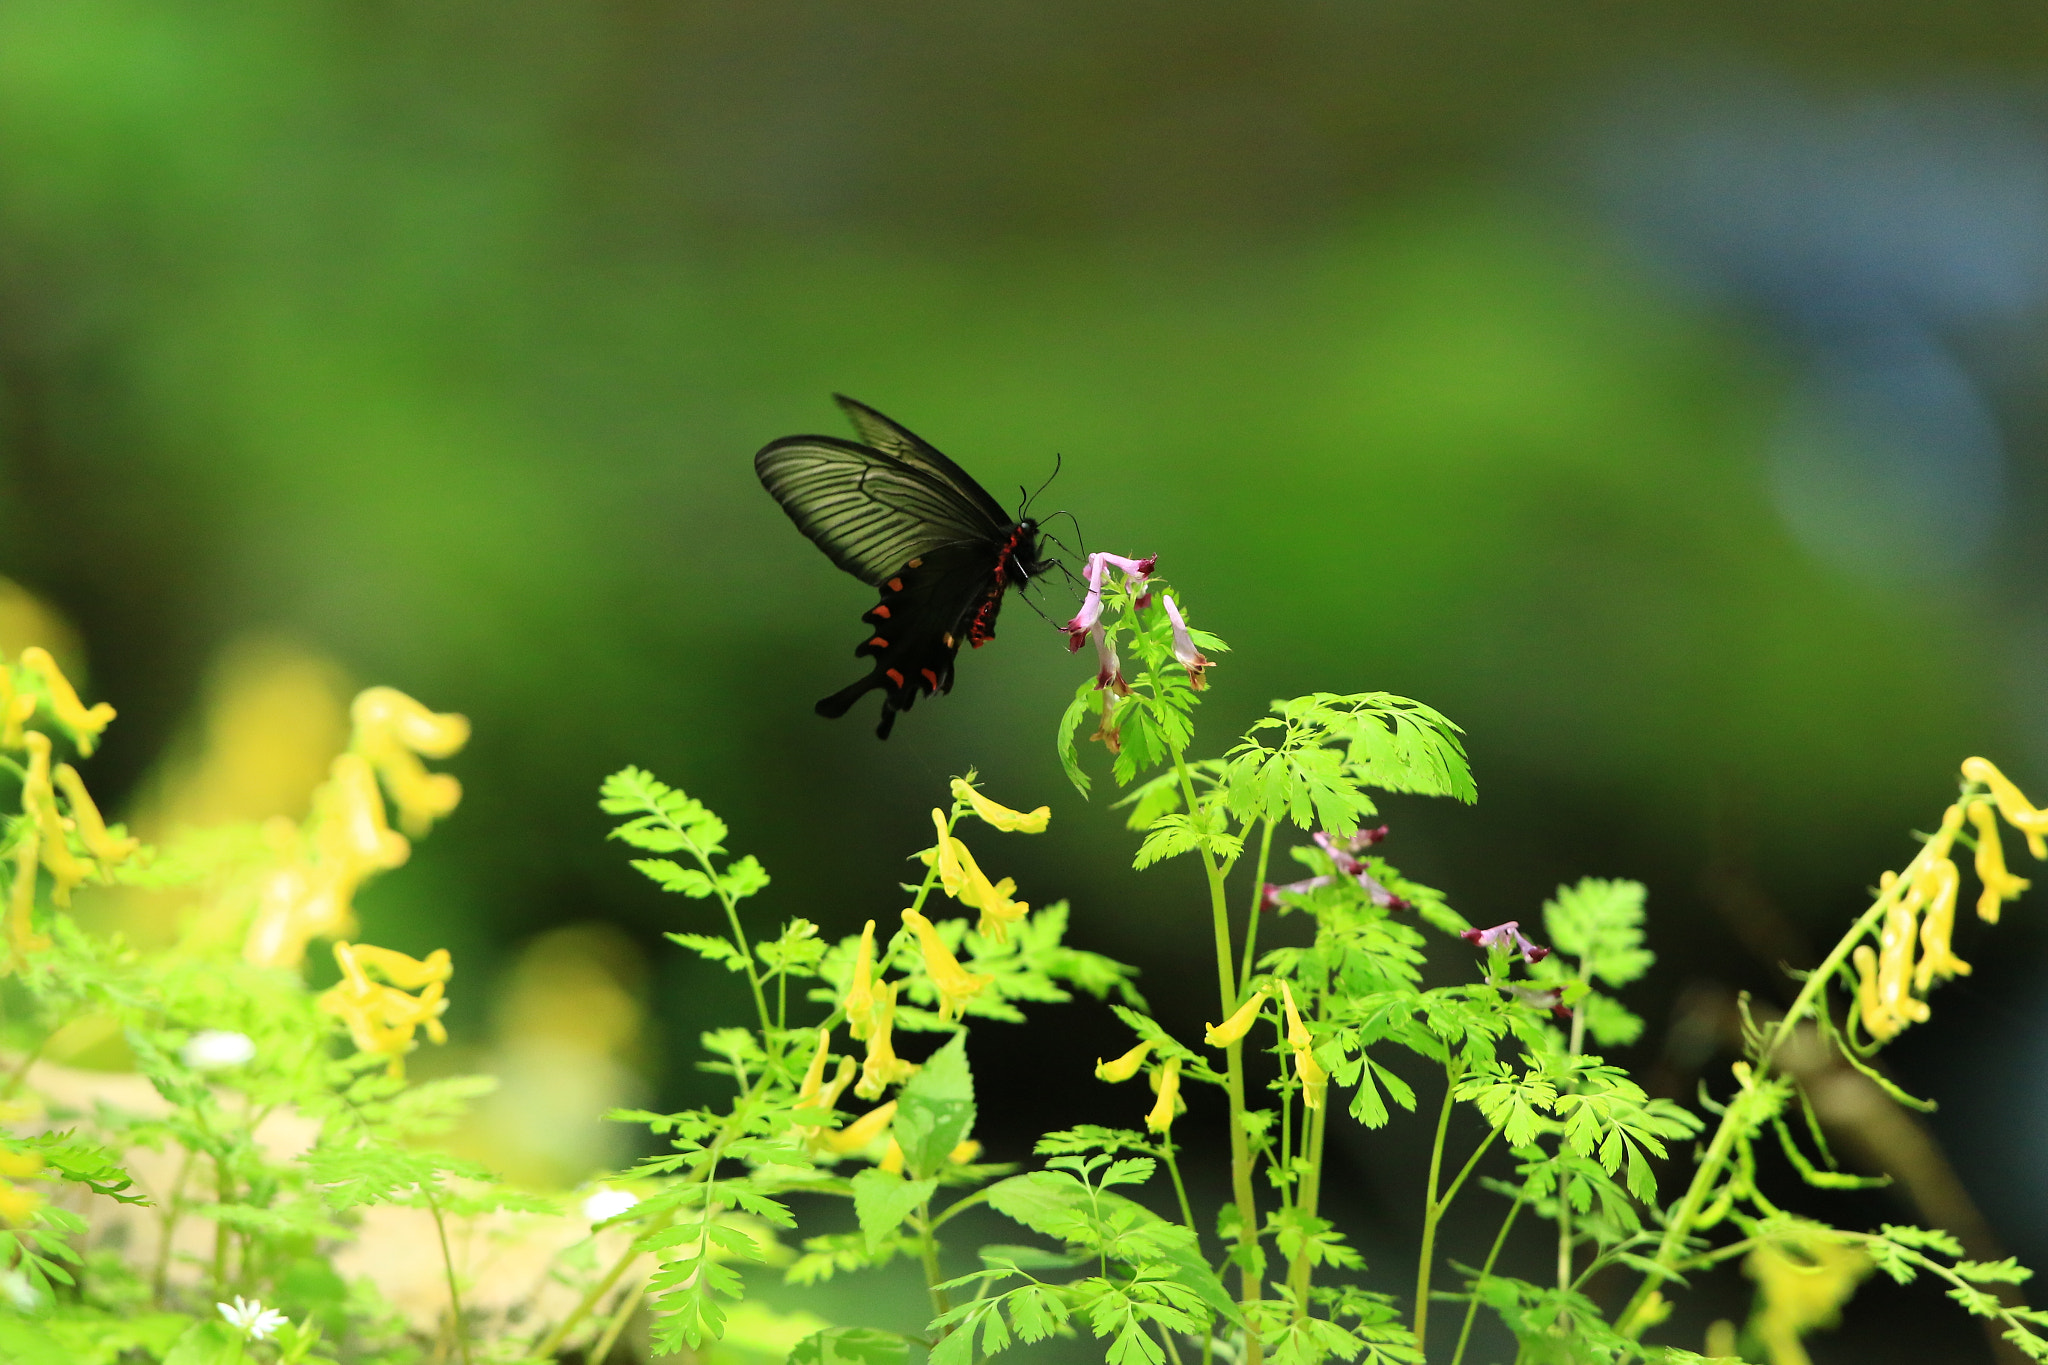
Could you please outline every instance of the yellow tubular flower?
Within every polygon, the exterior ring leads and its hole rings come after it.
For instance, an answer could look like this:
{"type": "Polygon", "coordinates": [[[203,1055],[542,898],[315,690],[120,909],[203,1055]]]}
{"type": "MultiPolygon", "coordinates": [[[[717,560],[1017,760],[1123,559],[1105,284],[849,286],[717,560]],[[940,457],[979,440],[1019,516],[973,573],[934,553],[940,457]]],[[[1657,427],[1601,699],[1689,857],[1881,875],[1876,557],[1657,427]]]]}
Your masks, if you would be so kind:
{"type": "MultiPolygon", "coordinates": [[[[1006,877],[990,886],[983,877],[979,906],[982,913],[976,929],[983,937],[1000,944],[1007,942],[1009,926],[1023,921],[1028,915],[1030,907],[1027,903],[1010,899],[1016,888],[1013,879],[1006,877]]],[[[976,867],[973,872],[978,876],[980,871],[976,867]]]]}
{"type": "Polygon", "coordinates": [[[950,787],[951,794],[958,800],[966,802],[980,819],[997,829],[1010,832],[1040,833],[1046,829],[1050,818],[1050,806],[1041,806],[1027,814],[1000,805],[988,799],[962,778],[953,778],[950,787]]]}
{"type": "Polygon", "coordinates": [[[423,1026],[434,1043],[445,1043],[447,1036],[439,1016],[446,1011],[445,984],[453,972],[448,950],[437,949],[422,961],[381,947],[335,943],[334,955],[344,978],[317,999],[321,1009],[344,1020],[359,1051],[388,1056],[391,1076],[403,1076],[403,1057],[415,1047],[414,1031],[423,1026]],[[369,973],[373,968],[392,984],[372,982],[369,973]],[[407,995],[406,989],[420,989],[419,996],[407,995]]]}
{"type": "Polygon", "coordinates": [[[2004,818],[2025,837],[2032,855],[2038,860],[2048,859],[2048,813],[2036,809],[2019,790],[1997,767],[1981,757],[1970,757],[1960,767],[1965,779],[1985,785],[2004,818]]]}
{"type": "Polygon", "coordinates": [[[815,1051],[802,1080],[797,1096],[797,1107],[807,1107],[821,1092],[825,1070],[830,1058],[830,1031],[820,1027],[815,1051]]]}
{"type": "Polygon", "coordinates": [[[76,770],[70,764],[58,764],[53,772],[56,786],[62,790],[81,839],[95,859],[107,866],[119,864],[140,848],[140,839],[127,836],[117,837],[110,834],[99,811],[76,770]]]}
{"type": "Polygon", "coordinates": [[[11,953],[9,966],[18,965],[25,954],[48,946],[49,940],[33,932],[32,910],[39,860],[39,838],[32,825],[17,845],[13,883],[11,888],[7,932],[11,953]]]}
{"type": "Polygon", "coordinates": [[[1121,1083],[1133,1078],[1154,1045],[1150,1039],[1141,1042],[1121,1056],[1109,1062],[1097,1061],[1094,1073],[1099,1080],[1112,1083],[1121,1083]]]}
{"type": "Polygon", "coordinates": [[[1880,1002],[1901,1027],[1925,1020],[1929,1013],[1927,1005],[1911,996],[1911,988],[1914,974],[1915,920],[1919,891],[1917,885],[1889,909],[1879,940],[1877,987],[1880,1002]]]}
{"type": "Polygon", "coordinates": [[[943,811],[933,808],[932,815],[937,837],[934,853],[942,887],[948,896],[958,898],[962,889],[966,884],[966,876],[960,860],[966,849],[949,833],[947,817],[943,811]]]}
{"type": "Polygon", "coordinates": [[[878,1100],[888,1086],[907,1080],[917,1069],[917,1065],[903,1060],[894,1055],[892,1038],[896,988],[893,984],[879,983],[873,988],[876,1004],[871,1032],[867,1040],[867,1052],[860,1080],[854,1088],[855,1095],[868,1100],[878,1100]]]}
{"type": "Polygon", "coordinates": [[[961,1165],[971,1165],[982,1151],[982,1145],[978,1140],[966,1139],[956,1145],[947,1155],[947,1160],[950,1164],[961,1165]]]}
{"type": "Polygon", "coordinates": [[[116,710],[104,701],[90,708],[85,707],[51,655],[42,647],[32,646],[23,650],[18,665],[40,674],[54,716],[72,735],[81,756],[90,757],[100,733],[115,718],[116,710]]]}
{"type": "Polygon", "coordinates": [[[876,1164],[880,1170],[893,1174],[902,1175],[904,1165],[904,1154],[897,1139],[893,1133],[882,1156],[876,1164]]]}
{"type": "Polygon", "coordinates": [[[13,670],[0,664],[0,749],[20,749],[23,744],[23,724],[33,716],[37,703],[33,692],[18,691],[13,670]]]}
{"type": "Polygon", "coordinates": [[[1161,1072],[1157,1100],[1145,1119],[1147,1129],[1163,1134],[1168,1132],[1175,1118],[1178,1106],[1179,1077],[1182,1063],[1180,1058],[1174,1057],[1167,1060],[1161,1072]]]}
{"type": "Polygon", "coordinates": [[[848,1056],[841,1056],[838,1061],[838,1067],[833,1079],[824,1084],[809,1107],[827,1111],[835,1109],[839,1099],[855,1076],[857,1069],[853,1059],[848,1056]]]}
{"type": "Polygon", "coordinates": [[[2029,881],[2011,874],[2007,869],[2003,853],[2002,840],[1991,804],[1982,801],[1971,804],[1968,813],[1977,830],[1977,847],[1974,868],[1983,888],[1977,903],[1977,915],[1985,922],[1997,924],[2004,900],[2014,899],[2031,885],[2029,881]]]}
{"type": "Polygon", "coordinates": [[[875,921],[869,920],[865,925],[857,952],[853,978],[842,1003],[848,1018],[852,1037],[857,1041],[866,1040],[872,1032],[875,1008],[874,960],[875,954],[875,921]]]}
{"type": "Polygon", "coordinates": [[[1878,986],[1878,964],[1876,952],[1866,944],[1857,946],[1852,955],[1858,974],[1858,1002],[1865,1031],[1875,1040],[1884,1041],[1896,1035],[1902,1025],[1880,997],[1878,986]]]}
{"type": "Polygon", "coordinates": [[[1920,927],[1921,957],[1914,974],[1914,989],[1924,994],[1936,980],[1972,973],[1971,965],[1954,956],[1950,943],[1960,880],[1959,873],[1952,861],[1945,857],[1926,866],[1919,875],[1917,889],[1927,906],[1920,927]]]}
{"type": "Polygon", "coordinates": [[[358,753],[343,753],[332,762],[330,779],[316,794],[314,842],[320,858],[355,863],[366,871],[394,868],[406,862],[410,851],[410,840],[389,828],[375,774],[368,760],[358,753]]]}
{"type": "Polygon", "coordinates": [[[1257,1019],[1261,1011],[1267,988],[1262,984],[1223,1024],[1208,1026],[1204,1039],[1211,1047],[1226,1047],[1242,1039],[1257,1019]]]}
{"type": "Polygon", "coordinates": [[[79,860],[69,847],[65,825],[58,812],[50,775],[51,743],[47,735],[32,730],[23,737],[31,759],[22,789],[23,812],[36,827],[42,865],[50,872],[53,883],[52,899],[58,906],[69,906],[71,890],[90,875],[92,868],[79,860]]]}
{"type": "Polygon", "coordinates": [[[902,920],[918,937],[926,972],[939,992],[939,1016],[942,1023],[951,1021],[962,1013],[965,1005],[991,983],[993,976],[968,972],[947,947],[928,918],[915,910],[906,909],[902,913],[902,920]]]}
{"type": "Polygon", "coordinates": [[[1321,1109],[1330,1076],[1313,1055],[1312,1038],[1299,1015],[1289,983],[1282,982],[1283,995],[1287,1025],[1287,1041],[1293,1052],[1297,1075],[1304,1087],[1304,1105],[1310,1109],[1321,1109]]]}
{"type": "Polygon", "coordinates": [[[469,720],[460,714],[434,712],[406,694],[388,686],[366,688],[351,704],[351,720],[359,732],[386,733],[410,751],[429,758],[446,759],[460,750],[471,735],[469,720]]]}
{"type": "Polygon", "coordinates": [[[415,754],[388,734],[374,733],[358,737],[356,747],[376,768],[399,811],[400,825],[415,839],[428,833],[435,821],[451,813],[461,801],[461,782],[451,774],[430,772],[415,754]]]}
{"type": "Polygon", "coordinates": [[[888,1128],[898,1108],[898,1101],[892,1100],[870,1111],[841,1129],[826,1135],[824,1141],[827,1148],[839,1155],[850,1155],[868,1147],[888,1128]]]}

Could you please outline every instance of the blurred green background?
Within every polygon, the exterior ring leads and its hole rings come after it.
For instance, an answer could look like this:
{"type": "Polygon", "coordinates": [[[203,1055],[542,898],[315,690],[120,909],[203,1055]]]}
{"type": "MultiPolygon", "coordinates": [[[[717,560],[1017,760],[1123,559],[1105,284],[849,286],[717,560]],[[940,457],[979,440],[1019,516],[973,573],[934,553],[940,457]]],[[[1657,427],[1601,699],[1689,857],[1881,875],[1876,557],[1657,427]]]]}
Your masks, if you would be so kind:
{"type": "MultiPolygon", "coordinates": [[[[710,801],[777,878],[762,914],[806,914],[837,934],[882,911],[947,776],[977,765],[1000,800],[1055,806],[1053,831],[998,860],[1034,903],[1070,896],[1080,943],[1137,962],[1166,1017],[1198,1024],[1204,931],[1187,869],[1133,876],[1122,822],[1067,789],[1052,756],[1052,723],[1087,664],[1015,600],[995,644],[879,745],[867,719],[822,723],[809,704],[851,678],[867,590],[834,571],[756,486],[748,457],[774,436],[839,429],[833,390],[876,404],[960,459],[999,495],[1065,467],[1039,507],[1073,509],[1092,547],[1158,555],[1198,622],[1232,642],[1201,720],[1216,751],[1278,695],[1380,688],[1428,700],[1467,727],[1482,797],[1473,810],[1394,802],[1389,855],[1480,923],[1531,919],[1557,883],[1591,873],[1645,879],[1662,967],[1636,1002],[1652,1029],[1633,1057],[1681,1094],[1721,1066],[1701,1022],[1737,987],[1771,1000],[1938,812],[1963,755],[1985,751],[2037,793],[2048,787],[2042,502],[2048,169],[2042,12],[2034,5],[1335,3],[733,5],[15,0],[0,8],[0,564],[82,639],[94,695],[120,707],[94,779],[117,806],[160,812],[265,658],[318,695],[381,681],[474,719],[462,810],[362,904],[375,942],[455,951],[456,1053],[509,1076],[501,1127],[568,1125],[531,1169],[568,1180],[617,1153],[584,1117],[609,1094],[676,1104],[705,1093],[693,1039],[732,995],[658,938],[690,915],[627,872],[592,804],[602,774],[634,761],[710,801]],[[649,1014],[602,1037],[618,1065],[605,1095],[517,1089],[520,1000],[551,998],[536,942],[649,1014]]],[[[2038,916],[2025,901],[1996,935],[1959,945],[1979,966],[1895,1052],[1900,1079],[1944,1102],[1932,1128],[2007,1248],[2048,1261],[2048,1013],[2038,916]]],[[[1055,1123],[1129,1120],[1084,1069],[1119,1036],[1102,1009],[1072,1005],[1028,1048],[989,1029],[981,1067],[999,1156],[1055,1123]]],[[[1391,1135],[1356,1142],[1350,1216],[1370,1248],[1410,1229],[1408,1148],[1391,1135]]],[[[1843,1359],[1984,1350],[1967,1323],[1869,1289],[1889,1326],[1816,1344],[1843,1359]]],[[[1900,1217],[1879,1195],[1842,1216],[1900,1217]]]]}

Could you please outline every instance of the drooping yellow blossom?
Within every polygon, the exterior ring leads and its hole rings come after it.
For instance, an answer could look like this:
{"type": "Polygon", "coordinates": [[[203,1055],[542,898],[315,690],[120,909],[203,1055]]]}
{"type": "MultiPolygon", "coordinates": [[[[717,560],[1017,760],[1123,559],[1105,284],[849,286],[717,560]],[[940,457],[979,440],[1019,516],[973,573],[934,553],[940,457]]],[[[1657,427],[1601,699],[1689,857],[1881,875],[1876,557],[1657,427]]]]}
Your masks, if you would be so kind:
{"type": "Polygon", "coordinates": [[[23,724],[33,716],[37,703],[34,692],[17,690],[13,669],[0,663],[0,749],[18,749],[23,746],[23,724]]]}
{"type": "Polygon", "coordinates": [[[1094,1073],[1099,1080],[1112,1083],[1121,1083],[1129,1080],[1135,1075],[1154,1045],[1152,1040],[1148,1039],[1140,1042],[1124,1054],[1109,1062],[1097,1061],[1094,1073]]]}
{"type": "Polygon", "coordinates": [[[817,1098],[822,1089],[825,1069],[830,1059],[830,1033],[828,1029],[820,1028],[817,1032],[817,1046],[800,1084],[796,1099],[796,1107],[801,1108],[809,1107],[812,1101],[817,1098]]]}
{"type": "Polygon", "coordinates": [[[1758,1303],[1750,1325],[1773,1365],[1805,1365],[1810,1359],[1799,1339],[1805,1334],[1834,1324],[1842,1307],[1875,1265],[1864,1252],[1829,1239],[1817,1228],[1814,1235],[1802,1236],[1795,1232],[1762,1242],[1744,1262],[1744,1273],[1758,1284],[1758,1303]]]}
{"type": "MultiPolygon", "coordinates": [[[[1924,1021],[1930,1013],[1927,1004],[1912,994],[1915,971],[1916,916],[1919,897],[1917,882],[1900,893],[1888,909],[1875,954],[1864,944],[1852,955],[1859,972],[1859,1000],[1866,1029],[1878,1040],[1890,1039],[1909,1024],[1924,1021]]],[[[1897,881],[1896,874],[1886,872],[1881,880],[1882,891],[1889,895],[1897,881]]]]}
{"type": "Polygon", "coordinates": [[[55,784],[63,793],[80,838],[92,856],[106,867],[122,863],[140,847],[140,840],[131,836],[115,836],[110,833],[97,807],[76,770],[70,764],[58,764],[54,770],[55,784]]]}
{"type": "Polygon", "coordinates": [[[2012,782],[1995,765],[1980,757],[1972,757],[1962,762],[1961,773],[1967,780],[1984,784],[2006,821],[2023,834],[2034,857],[2040,861],[2048,858],[2048,813],[2035,808],[2012,782]]]}
{"type": "Polygon", "coordinates": [[[1009,832],[1040,833],[1046,829],[1050,818],[1050,806],[1041,806],[1028,813],[1019,812],[991,801],[963,779],[953,778],[950,789],[956,800],[966,802],[980,819],[997,829],[1009,832]]]}
{"type": "Polygon", "coordinates": [[[1928,865],[1917,875],[1915,890],[1924,907],[1920,928],[1921,957],[1915,970],[1914,988],[1924,994],[1936,980],[1972,973],[1971,965],[1952,954],[1951,942],[1960,877],[1952,860],[1943,858],[1928,865]]]}
{"type": "Polygon", "coordinates": [[[939,993],[938,1011],[941,1023],[949,1022],[960,1016],[966,1004],[992,982],[993,976],[968,972],[943,942],[931,920],[917,911],[906,908],[902,913],[903,923],[912,929],[918,939],[926,972],[939,993]]]}
{"type": "Polygon", "coordinates": [[[1320,1109],[1323,1104],[1329,1078],[1328,1072],[1313,1055],[1312,1039],[1297,1010],[1290,983],[1282,981],[1285,1014],[1287,1019],[1287,1042],[1292,1049],[1298,1077],[1304,1088],[1304,1105],[1310,1109],[1320,1109]]]}
{"type": "Polygon", "coordinates": [[[333,951],[344,978],[318,998],[319,1008],[344,1020],[359,1051],[388,1056],[391,1076],[403,1076],[403,1057],[415,1047],[414,1032],[423,1025],[432,1041],[445,1044],[447,1034],[439,1019],[448,1007],[444,988],[453,971],[449,951],[438,948],[422,961],[386,948],[337,942],[333,951]],[[372,970],[386,979],[382,983],[371,980],[372,970]]]}
{"type": "Polygon", "coordinates": [[[889,1126],[898,1108],[898,1101],[891,1100],[878,1106],[846,1126],[825,1136],[824,1143],[829,1150],[839,1155],[850,1155],[868,1148],[889,1126]]]}
{"type": "Polygon", "coordinates": [[[846,1007],[846,1023],[853,1031],[853,1040],[860,1043],[875,1026],[875,922],[870,919],[860,933],[860,948],[853,955],[853,984],[846,988],[846,999],[840,1003],[846,1007]]]}
{"type": "Polygon", "coordinates": [[[0,1149],[0,1218],[16,1226],[26,1226],[44,1202],[43,1195],[23,1188],[12,1182],[36,1175],[44,1169],[44,1160],[37,1153],[0,1149]]]}
{"type": "Polygon", "coordinates": [[[23,814],[29,818],[37,832],[41,864],[50,872],[53,884],[52,898],[58,906],[69,906],[71,890],[90,875],[92,868],[79,860],[69,847],[66,824],[58,812],[50,771],[51,743],[47,735],[32,730],[24,736],[29,762],[21,794],[23,814]]]}
{"type": "Polygon", "coordinates": [[[7,934],[10,951],[9,969],[20,964],[26,954],[49,946],[49,939],[34,933],[32,912],[39,861],[39,837],[32,824],[19,838],[15,856],[15,867],[10,893],[7,934]]]}
{"type": "Polygon", "coordinates": [[[1144,1120],[1149,1130],[1163,1134],[1169,1131],[1179,1108],[1179,1081],[1182,1059],[1178,1057],[1170,1057],[1165,1063],[1159,1074],[1158,1098],[1144,1120]]]}
{"type": "Polygon", "coordinates": [[[467,717],[452,713],[436,713],[404,693],[389,687],[374,687],[361,692],[350,705],[354,731],[353,747],[373,764],[400,811],[400,825],[414,837],[423,836],[435,821],[453,811],[461,799],[461,783],[451,774],[430,772],[420,761],[420,756],[443,760],[463,748],[471,734],[467,717]]]}
{"type": "Polygon", "coordinates": [[[384,805],[371,763],[359,753],[343,753],[332,762],[329,781],[316,791],[313,836],[316,857],[352,863],[365,873],[396,868],[409,858],[410,840],[388,826],[384,805]]]}
{"type": "Polygon", "coordinates": [[[854,1088],[854,1093],[864,1099],[877,1100],[890,1085],[901,1083],[916,1072],[917,1065],[903,1060],[894,1055],[892,1040],[896,987],[889,983],[877,983],[873,990],[875,1004],[867,1044],[867,1052],[859,1081],[854,1088]]]}
{"type": "Polygon", "coordinates": [[[1983,888],[1977,903],[1977,915],[1985,922],[1997,924],[2004,900],[2015,899],[2030,886],[2029,880],[2015,876],[2008,871],[2003,854],[2002,839],[1992,805],[1981,801],[1970,804],[1969,814],[1977,832],[1977,846],[1974,868],[1983,888]]]}
{"type": "Polygon", "coordinates": [[[857,1073],[858,1068],[851,1056],[841,1056],[838,1060],[838,1067],[832,1079],[824,1084],[808,1107],[826,1111],[835,1109],[839,1100],[857,1073]]]}
{"type": "Polygon", "coordinates": [[[72,735],[80,754],[89,758],[100,734],[116,715],[115,708],[103,701],[87,709],[48,651],[39,646],[32,646],[23,650],[18,661],[20,666],[40,675],[53,715],[72,735]]]}
{"type": "Polygon", "coordinates": [[[1014,880],[1006,877],[992,884],[963,843],[948,832],[945,813],[935,808],[932,812],[938,843],[918,856],[928,865],[936,864],[942,889],[960,904],[982,911],[977,931],[995,943],[1007,942],[1008,927],[1027,918],[1030,905],[1013,899],[1016,888],[1014,880]]]}
{"type": "Polygon", "coordinates": [[[1260,1015],[1267,988],[1262,983],[1232,1015],[1221,1024],[1208,1026],[1205,1036],[1206,1043],[1213,1047],[1226,1047],[1242,1039],[1260,1015]]]}

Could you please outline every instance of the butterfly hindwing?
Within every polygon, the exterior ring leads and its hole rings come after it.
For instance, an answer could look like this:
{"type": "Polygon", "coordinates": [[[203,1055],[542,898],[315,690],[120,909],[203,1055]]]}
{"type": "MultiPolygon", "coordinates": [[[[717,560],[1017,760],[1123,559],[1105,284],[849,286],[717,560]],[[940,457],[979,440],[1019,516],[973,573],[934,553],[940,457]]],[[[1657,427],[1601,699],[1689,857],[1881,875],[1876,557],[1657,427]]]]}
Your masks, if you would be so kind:
{"type": "Polygon", "coordinates": [[[950,691],[959,645],[993,639],[993,624],[1006,587],[1021,586],[1047,567],[1037,555],[1036,522],[1010,520],[991,496],[959,466],[908,430],[862,403],[837,399],[866,444],[824,436],[794,436],[771,442],[754,457],[759,478],[792,519],[841,569],[882,590],[882,601],[863,616],[870,633],[855,652],[874,661],[872,673],[816,704],[819,714],[837,718],[870,690],[884,692],[879,737],[887,738],[898,712],[909,709],[920,695],[950,691]]]}

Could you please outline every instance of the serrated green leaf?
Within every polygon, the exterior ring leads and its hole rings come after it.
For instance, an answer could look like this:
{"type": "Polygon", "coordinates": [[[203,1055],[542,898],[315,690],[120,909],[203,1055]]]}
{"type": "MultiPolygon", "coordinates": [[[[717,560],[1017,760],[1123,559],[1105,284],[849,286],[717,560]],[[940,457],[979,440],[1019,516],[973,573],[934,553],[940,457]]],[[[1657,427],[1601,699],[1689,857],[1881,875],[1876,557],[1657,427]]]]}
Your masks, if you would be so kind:
{"type": "Polygon", "coordinates": [[[958,1032],[920,1067],[899,1093],[899,1107],[891,1128],[904,1155],[905,1168],[914,1178],[926,1178],[942,1170],[950,1153],[971,1134],[976,1114],[972,1079],[965,1051],[966,1034],[958,1032]]]}
{"type": "Polygon", "coordinates": [[[856,1216],[868,1246],[872,1250],[893,1234],[908,1216],[929,1200],[937,1187],[935,1179],[908,1180],[892,1172],[870,1167],[859,1172],[851,1180],[856,1216]]]}
{"type": "Polygon", "coordinates": [[[903,1365],[908,1356],[909,1341],[899,1334],[875,1329],[855,1327],[834,1327],[817,1332],[799,1342],[787,1356],[787,1365],[903,1365]]]}

